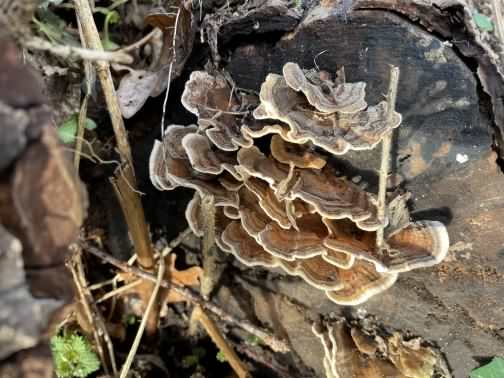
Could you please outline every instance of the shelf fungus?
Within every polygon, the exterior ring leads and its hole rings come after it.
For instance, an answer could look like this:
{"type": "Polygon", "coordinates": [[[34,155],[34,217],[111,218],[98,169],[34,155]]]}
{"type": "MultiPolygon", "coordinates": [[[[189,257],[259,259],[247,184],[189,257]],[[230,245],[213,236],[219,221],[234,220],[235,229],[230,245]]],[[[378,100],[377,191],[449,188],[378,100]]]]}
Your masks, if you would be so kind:
{"type": "Polygon", "coordinates": [[[378,378],[388,377],[393,378],[429,378],[433,376],[435,367],[438,359],[435,353],[431,348],[423,346],[419,338],[406,341],[401,334],[397,332],[383,337],[360,329],[356,326],[348,325],[345,320],[341,319],[323,324],[315,324],[312,329],[315,336],[319,338],[323,346],[324,352],[323,363],[327,378],[345,378],[349,377],[378,378]]]}
{"type": "Polygon", "coordinates": [[[242,96],[222,73],[197,71],[192,73],[182,96],[183,106],[198,117],[197,125],[169,125],[164,133],[162,141],[156,141],[149,162],[150,174],[153,185],[160,190],[171,190],[180,186],[195,189],[196,193],[187,208],[186,218],[195,235],[203,236],[205,228],[201,223],[201,197],[212,195],[216,208],[215,236],[218,247],[249,267],[279,268],[289,274],[301,277],[309,284],[325,292],[332,301],[344,305],[357,305],[392,286],[400,273],[437,264],[445,257],[449,246],[445,225],[435,221],[411,222],[403,196],[389,197],[385,221],[379,221],[376,195],[365,190],[363,184],[338,174],[341,169],[329,158],[334,154],[341,155],[350,150],[373,149],[386,133],[400,124],[401,116],[395,112],[389,118],[385,101],[370,107],[365,101],[365,83],[332,82],[326,74],[302,70],[296,63],[286,63],[282,75],[268,75],[255,104],[250,95],[242,96]],[[377,250],[376,233],[385,226],[385,248],[377,250]]]}

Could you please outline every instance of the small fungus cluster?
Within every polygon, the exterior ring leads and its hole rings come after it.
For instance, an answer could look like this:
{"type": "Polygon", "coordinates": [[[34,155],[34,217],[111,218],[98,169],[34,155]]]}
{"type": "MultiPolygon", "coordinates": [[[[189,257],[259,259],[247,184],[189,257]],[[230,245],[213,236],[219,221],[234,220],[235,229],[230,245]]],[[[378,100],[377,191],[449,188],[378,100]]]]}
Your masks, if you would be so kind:
{"type": "Polygon", "coordinates": [[[304,71],[295,63],[287,63],[283,68],[283,75],[269,74],[261,88],[259,99],[252,95],[238,93],[221,72],[196,71],[192,73],[183,93],[182,102],[186,109],[198,117],[198,125],[169,125],[164,133],[162,141],[156,141],[149,161],[151,180],[158,190],[171,190],[180,186],[195,189],[195,193],[186,210],[187,221],[196,235],[203,236],[204,230],[201,202],[204,197],[212,197],[215,207],[215,232],[217,246],[248,266],[279,267],[289,274],[299,276],[311,285],[324,291],[331,300],[341,305],[356,305],[387,289],[396,281],[398,273],[439,263],[447,253],[449,243],[445,225],[435,221],[412,222],[397,209],[404,209],[400,197],[390,201],[387,209],[385,249],[376,248],[376,230],[383,225],[378,219],[376,196],[351,179],[342,177],[330,156],[344,154],[350,150],[373,149],[386,134],[401,123],[401,115],[395,112],[388,118],[386,101],[370,107],[365,100],[365,82],[351,83],[332,81],[326,72],[304,71]]]}
{"type": "Polygon", "coordinates": [[[343,319],[325,324],[317,324],[313,326],[312,331],[320,340],[324,349],[324,357],[323,362],[327,378],[361,377],[366,378],[385,377],[404,378],[432,378],[438,358],[431,348],[422,345],[421,340],[417,338],[406,341],[400,333],[395,332],[391,335],[384,337],[348,324],[343,319]]]}

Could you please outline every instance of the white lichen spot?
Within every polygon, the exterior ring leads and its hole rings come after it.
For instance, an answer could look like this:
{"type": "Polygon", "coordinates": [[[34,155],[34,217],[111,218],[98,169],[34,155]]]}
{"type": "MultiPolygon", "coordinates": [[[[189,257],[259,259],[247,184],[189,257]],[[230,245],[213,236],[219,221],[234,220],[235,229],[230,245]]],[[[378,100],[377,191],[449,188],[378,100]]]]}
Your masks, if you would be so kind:
{"type": "Polygon", "coordinates": [[[431,49],[431,50],[424,52],[424,55],[425,59],[434,63],[447,63],[447,60],[444,54],[444,45],[439,46],[441,47],[431,49]]]}
{"type": "Polygon", "coordinates": [[[459,152],[456,156],[456,161],[461,164],[462,164],[466,163],[469,159],[468,155],[466,154],[460,154],[459,152]]]}

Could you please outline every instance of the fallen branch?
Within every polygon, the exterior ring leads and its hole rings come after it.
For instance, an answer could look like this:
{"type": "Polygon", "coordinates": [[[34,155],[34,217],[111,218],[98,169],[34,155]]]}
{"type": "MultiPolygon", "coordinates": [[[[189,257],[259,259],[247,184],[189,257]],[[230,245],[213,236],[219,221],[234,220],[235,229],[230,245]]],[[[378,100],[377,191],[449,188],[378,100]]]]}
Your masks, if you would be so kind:
{"type": "MultiPolygon", "coordinates": [[[[245,320],[240,320],[231,315],[212,303],[205,300],[193,291],[175,283],[164,280],[160,283],[162,287],[173,290],[194,304],[198,304],[203,308],[216,316],[223,321],[238,327],[259,338],[274,351],[285,353],[291,351],[286,342],[280,340],[267,332],[245,320]]],[[[143,270],[129,265],[125,262],[121,261],[93,246],[86,241],[82,240],[79,242],[83,249],[110,264],[125,272],[131,273],[151,282],[156,282],[156,276],[143,270]]]]}

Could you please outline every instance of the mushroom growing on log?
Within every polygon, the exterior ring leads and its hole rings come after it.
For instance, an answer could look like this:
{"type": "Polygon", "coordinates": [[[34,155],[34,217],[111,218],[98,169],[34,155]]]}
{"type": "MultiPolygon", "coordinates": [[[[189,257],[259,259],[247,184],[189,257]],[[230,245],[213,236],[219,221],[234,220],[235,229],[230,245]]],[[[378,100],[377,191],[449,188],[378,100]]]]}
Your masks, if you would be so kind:
{"type": "MultiPolygon", "coordinates": [[[[449,361],[453,376],[467,376],[479,363],[472,356],[492,355],[503,348],[501,293],[504,289],[504,237],[501,220],[504,216],[503,177],[502,173],[504,109],[503,103],[504,85],[502,43],[498,42],[497,33],[480,30],[473,17],[476,11],[487,16],[497,26],[489,1],[461,0],[344,0],[318,3],[304,12],[298,25],[284,30],[274,38],[261,34],[263,24],[250,39],[233,38],[233,43],[226,44],[233,36],[242,34],[244,26],[235,31],[230,25],[219,39],[221,55],[230,57],[225,66],[237,87],[259,92],[265,77],[271,73],[281,75],[286,62],[295,62],[302,68],[316,68],[333,73],[343,67],[348,82],[366,82],[366,102],[375,104],[382,100],[387,88],[389,64],[401,69],[396,110],[404,117],[401,126],[396,129],[392,145],[391,185],[400,185],[412,194],[409,206],[413,220],[440,220],[449,230],[451,246],[446,259],[433,269],[418,269],[402,275],[393,287],[359,307],[400,328],[421,330],[423,336],[438,343],[449,361]]],[[[328,162],[341,164],[339,171],[350,177],[358,175],[368,184],[368,190],[376,193],[380,148],[371,150],[351,151],[340,157],[331,157],[328,162]]],[[[343,311],[323,301],[323,297],[293,284],[283,283],[279,289],[272,284],[268,286],[319,312],[343,311]]],[[[246,123],[242,131],[258,139],[264,134],[277,133],[287,142],[289,128],[275,123],[263,127],[257,123],[246,123]]],[[[247,22],[254,26],[255,20],[252,14],[247,22]]]]}
{"type": "MultiPolygon", "coordinates": [[[[388,233],[385,250],[378,249],[375,242],[377,229],[383,226],[377,217],[377,201],[374,195],[348,179],[337,175],[338,165],[328,160],[334,155],[342,155],[351,150],[368,150],[373,148],[387,132],[399,126],[402,117],[397,112],[388,117],[386,102],[370,107],[364,99],[366,86],[363,82],[335,84],[325,72],[323,80],[317,79],[313,71],[303,71],[296,63],[287,63],[283,68],[283,76],[269,74],[261,86],[260,105],[253,110],[254,120],[239,94],[235,93],[222,73],[192,72],[182,96],[184,106],[198,117],[198,126],[168,125],[162,142],[156,142],[150,161],[152,182],[160,189],[170,190],[180,185],[197,191],[186,212],[188,223],[196,235],[203,235],[204,226],[200,224],[201,196],[214,196],[216,209],[216,242],[223,251],[233,254],[247,266],[279,267],[289,274],[301,277],[312,286],[324,291],[329,299],[342,305],[357,305],[389,288],[396,280],[399,273],[440,263],[448,251],[448,235],[443,224],[435,221],[408,222],[388,233]],[[259,141],[248,131],[262,128],[268,130],[254,134],[270,140],[269,156],[258,148],[259,141]],[[243,185],[226,188],[219,179],[224,176],[243,185]]],[[[391,219],[397,218],[393,207],[388,212],[391,219]]]]}

